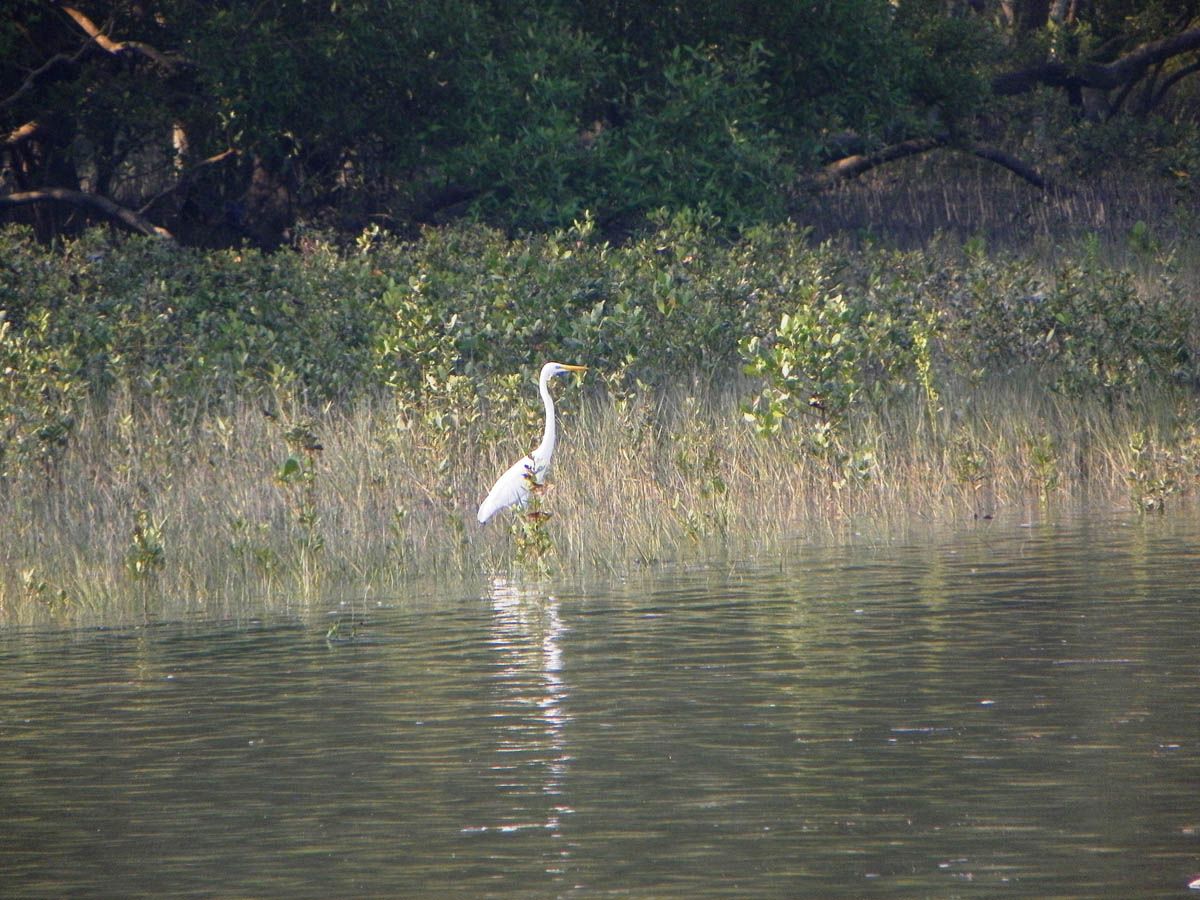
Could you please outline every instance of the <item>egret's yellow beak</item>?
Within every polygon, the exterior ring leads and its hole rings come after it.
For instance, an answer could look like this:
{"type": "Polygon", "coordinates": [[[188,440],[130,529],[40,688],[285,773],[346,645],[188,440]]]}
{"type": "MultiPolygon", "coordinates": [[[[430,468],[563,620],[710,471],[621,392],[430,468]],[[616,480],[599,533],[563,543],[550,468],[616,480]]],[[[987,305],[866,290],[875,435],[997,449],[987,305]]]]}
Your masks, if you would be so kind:
{"type": "Polygon", "coordinates": [[[586,372],[589,368],[586,366],[574,365],[562,364],[564,369],[573,372],[586,372]]]}

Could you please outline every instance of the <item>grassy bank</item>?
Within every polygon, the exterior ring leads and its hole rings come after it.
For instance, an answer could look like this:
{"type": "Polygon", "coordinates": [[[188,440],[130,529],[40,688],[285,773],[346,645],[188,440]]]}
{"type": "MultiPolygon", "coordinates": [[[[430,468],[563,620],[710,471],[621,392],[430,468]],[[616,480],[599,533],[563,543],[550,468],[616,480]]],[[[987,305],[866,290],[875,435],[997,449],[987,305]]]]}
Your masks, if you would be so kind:
{"type": "Polygon", "coordinates": [[[475,226],[442,230],[406,244],[372,233],[343,251],[315,243],[305,254],[204,253],[97,234],[59,248],[41,248],[19,231],[0,232],[0,528],[0,623],[101,623],[285,609],[334,597],[398,596],[421,580],[525,568],[612,571],[707,552],[715,543],[741,553],[800,535],[937,519],[1035,515],[1083,500],[1153,511],[1186,502],[1200,476],[1197,400],[1200,262],[1193,246],[1131,231],[1115,260],[1109,234],[1029,257],[947,237],[906,252],[868,242],[816,242],[804,228],[759,229],[731,242],[701,214],[683,212],[625,246],[608,245],[585,220],[566,233],[515,239],[475,226]],[[551,358],[592,366],[583,382],[557,384],[563,433],[545,528],[475,525],[474,509],[497,474],[530,448],[542,425],[532,374],[551,358]]]}
{"type": "Polygon", "coordinates": [[[715,541],[739,553],[758,552],[784,539],[943,520],[994,516],[1010,521],[1048,515],[1079,502],[1168,510],[1186,502],[1200,484],[1200,442],[1196,408],[1174,391],[1149,391],[1117,412],[1100,403],[1062,400],[1021,378],[947,393],[935,418],[918,402],[855,420],[855,470],[815,456],[793,440],[763,439],[743,417],[745,388],[693,385],[614,396],[587,384],[561,386],[564,437],[552,487],[547,496],[549,553],[532,553],[526,528],[505,514],[480,529],[473,511],[495,475],[528,446],[515,434],[487,443],[475,427],[446,442],[439,433],[413,423],[394,402],[363,403],[305,414],[283,402],[272,418],[248,401],[184,427],[165,408],[132,416],[122,401],[89,410],[52,478],[31,470],[8,487],[0,506],[6,540],[0,550],[0,612],[6,625],[115,623],[195,615],[215,618],[318,608],[336,598],[395,598],[426,580],[519,570],[618,570],[703,554],[715,541]]]}

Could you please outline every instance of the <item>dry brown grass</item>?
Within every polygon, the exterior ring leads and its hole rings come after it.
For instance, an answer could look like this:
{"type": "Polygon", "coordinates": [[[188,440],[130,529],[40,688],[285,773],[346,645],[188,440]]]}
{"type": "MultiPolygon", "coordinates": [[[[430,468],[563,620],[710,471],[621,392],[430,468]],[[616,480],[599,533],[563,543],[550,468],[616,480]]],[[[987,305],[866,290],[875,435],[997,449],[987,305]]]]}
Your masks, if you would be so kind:
{"type": "MultiPolygon", "coordinates": [[[[492,446],[415,427],[395,405],[383,402],[308,413],[323,449],[312,454],[314,524],[303,524],[301,488],[275,477],[289,451],[284,431],[302,416],[285,404],[273,419],[250,401],[196,424],[182,425],[160,410],[134,415],[119,402],[81,422],[78,439],[52,477],[30,471],[0,499],[0,523],[8,536],[0,552],[0,621],[6,624],[102,624],[191,616],[219,618],[326,610],[349,598],[364,603],[520,568],[507,513],[481,529],[474,521],[475,506],[496,474],[526,449],[524,434],[492,446]],[[162,552],[161,563],[139,578],[130,568],[138,510],[144,510],[162,552]]],[[[830,538],[849,530],[878,532],[938,520],[991,516],[1028,518],[1078,500],[1127,506],[1142,495],[1130,487],[1130,474],[1142,465],[1146,491],[1160,490],[1168,508],[1200,478],[1200,439],[1189,425],[1196,413],[1171,394],[1148,395],[1116,409],[1076,402],[1012,381],[948,396],[936,416],[915,401],[856,423],[858,453],[871,454],[862,479],[805,454],[789,439],[761,439],[742,418],[740,387],[683,386],[625,397],[567,398],[563,435],[546,507],[554,513],[547,526],[556,550],[546,567],[558,572],[619,571],[710,552],[751,553],[798,536],[830,538]],[[1144,433],[1152,448],[1136,458],[1131,446],[1144,433]]]]}
{"type": "Polygon", "coordinates": [[[905,249],[925,246],[933,234],[949,234],[961,238],[981,237],[991,246],[1052,258],[1096,236],[1105,241],[1106,258],[1115,265],[1139,267],[1154,250],[1129,237],[1137,227],[1148,228],[1147,237],[1154,246],[1179,248],[1181,253],[1195,252],[1197,227],[1195,201],[1180,192],[1180,186],[1165,179],[1133,175],[1123,171],[1102,172],[1087,180],[1061,180],[1057,190],[1044,192],[992,164],[970,157],[946,153],[923,159],[913,159],[879,169],[814,196],[803,211],[802,222],[813,225],[818,238],[871,237],[905,249]]]}

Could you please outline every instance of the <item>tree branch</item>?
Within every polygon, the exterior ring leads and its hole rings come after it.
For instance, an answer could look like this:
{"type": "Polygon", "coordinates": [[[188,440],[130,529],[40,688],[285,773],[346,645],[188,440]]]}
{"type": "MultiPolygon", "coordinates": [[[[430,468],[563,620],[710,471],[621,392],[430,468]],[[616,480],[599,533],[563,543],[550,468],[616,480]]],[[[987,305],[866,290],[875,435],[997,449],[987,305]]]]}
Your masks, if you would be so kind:
{"type": "Polygon", "coordinates": [[[888,146],[870,155],[853,155],[826,165],[820,172],[808,180],[807,186],[811,189],[822,189],[839,181],[848,180],[886,163],[941,148],[959,149],[1001,166],[1042,191],[1063,191],[1031,166],[997,148],[976,144],[959,147],[951,143],[949,135],[943,134],[927,138],[913,139],[888,146]]]}
{"type": "Polygon", "coordinates": [[[1141,77],[1150,66],[1187,52],[1200,48],[1200,28],[1195,28],[1176,35],[1148,43],[1110,64],[1101,66],[1097,65],[1085,67],[1088,77],[1096,80],[1096,85],[1084,84],[1104,88],[1111,88],[1141,77]]]}
{"type": "Polygon", "coordinates": [[[1031,166],[1015,157],[996,148],[980,145],[970,145],[968,151],[976,156],[999,165],[1041,190],[1049,192],[1062,192],[1063,189],[1055,185],[1031,166]]]}
{"type": "Polygon", "coordinates": [[[1072,75],[1070,70],[1065,64],[1058,61],[1048,61],[1035,66],[998,75],[992,78],[992,93],[1001,96],[1008,96],[1031,92],[1038,86],[1065,87],[1078,85],[1078,81],[1072,75]]]}
{"type": "Polygon", "coordinates": [[[872,154],[855,154],[826,165],[821,171],[809,180],[809,186],[818,189],[829,186],[839,181],[848,180],[886,163],[910,156],[927,152],[947,144],[948,137],[943,135],[933,137],[907,140],[884,148],[872,154]]]}
{"type": "Polygon", "coordinates": [[[1110,63],[1084,63],[1074,68],[1058,60],[1048,60],[1035,66],[995,76],[992,81],[993,93],[1003,96],[1026,93],[1041,85],[1056,87],[1077,87],[1110,90],[1141,78],[1149,67],[1174,57],[1200,48],[1200,28],[1194,28],[1176,35],[1147,43],[1110,63]]]}
{"type": "Polygon", "coordinates": [[[128,51],[137,52],[166,69],[173,70],[176,66],[176,61],[150,45],[137,41],[114,41],[109,37],[86,15],[72,6],[63,4],[59,6],[97,45],[110,54],[119,56],[128,51]]]}
{"type": "Polygon", "coordinates": [[[239,155],[235,148],[230,148],[198,162],[183,173],[175,184],[156,195],[140,207],[138,213],[142,215],[163,199],[179,191],[188,185],[200,170],[209,166],[220,163],[233,156],[239,155]]]}
{"type": "Polygon", "coordinates": [[[86,44],[79,52],[73,55],[68,55],[64,53],[57,53],[28,75],[22,83],[12,94],[0,100],[0,110],[14,103],[34,87],[37,81],[43,76],[61,64],[76,63],[86,48],[86,44]]]}
{"type": "Polygon", "coordinates": [[[3,140],[0,144],[7,147],[15,145],[27,140],[35,138],[45,133],[45,127],[39,120],[32,120],[12,130],[3,140]]]}
{"type": "Polygon", "coordinates": [[[1150,110],[1156,107],[1164,100],[1166,95],[1172,87],[1180,81],[1200,71],[1200,60],[1198,60],[1175,72],[1163,82],[1150,102],[1150,110]]]}
{"type": "Polygon", "coordinates": [[[50,187],[0,196],[0,210],[7,208],[42,202],[61,202],[80,207],[89,207],[141,234],[173,240],[174,236],[166,229],[154,224],[138,213],[100,195],[63,188],[50,187]]]}

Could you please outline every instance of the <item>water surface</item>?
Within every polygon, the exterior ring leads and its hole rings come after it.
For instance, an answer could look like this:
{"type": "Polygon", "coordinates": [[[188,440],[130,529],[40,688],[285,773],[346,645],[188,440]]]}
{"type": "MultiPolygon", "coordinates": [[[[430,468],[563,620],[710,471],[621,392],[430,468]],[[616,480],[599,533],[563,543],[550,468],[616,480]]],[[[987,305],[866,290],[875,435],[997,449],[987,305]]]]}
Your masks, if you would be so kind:
{"type": "Polygon", "coordinates": [[[0,637],[0,896],[809,897],[1151,898],[1188,896],[1187,883],[1200,872],[1200,564],[1200,516],[1145,520],[1104,516],[1031,527],[995,522],[899,543],[857,540],[754,560],[661,570],[617,581],[492,582],[333,612],[339,628],[329,641],[328,621],[220,623],[0,637]]]}

